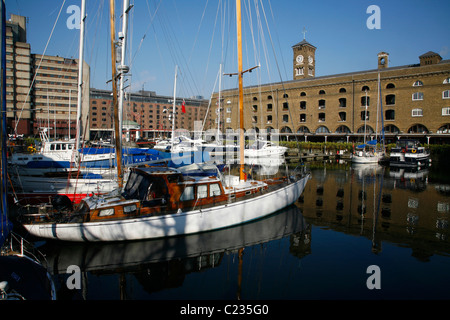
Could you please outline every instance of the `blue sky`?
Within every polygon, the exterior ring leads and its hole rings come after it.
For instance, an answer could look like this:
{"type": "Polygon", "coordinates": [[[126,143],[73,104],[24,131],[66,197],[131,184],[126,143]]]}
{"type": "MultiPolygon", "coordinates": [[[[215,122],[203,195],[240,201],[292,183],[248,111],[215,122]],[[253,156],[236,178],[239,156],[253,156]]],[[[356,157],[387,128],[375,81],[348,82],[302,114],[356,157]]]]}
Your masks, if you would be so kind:
{"type": "MultiPolygon", "coordinates": [[[[316,56],[316,76],[335,74],[377,68],[377,52],[384,51],[390,54],[389,66],[395,66],[418,63],[418,56],[429,51],[435,51],[445,59],[450,59],[450,26],[449,22],[450,0],[421,1],[417,0],[347,0],[343,1],[321,0],[315,1],[293,0],[242,0],[243,11],[244,53],[244,69],[261,65],[256,71],[245,75],[243,85],[251,85],[292,80],[292,46],[303,39],[302,30],[306,28],[306,40],[317,47],[316,56]],[[380,9],[381,29],[367,29],[366,22],[371,15],[365,12],[370,5],[377,5],[380,9]]],[[[202,95],[207,98],[220,87],[216,81],[220,64],[223,63],[223,72],[237,72],[235,12],[235,0],[129,0],[134,5],[130,17],[128,62],[131,66],[130,88],[134,91],[143,88],[154,91],[162,95],[173,95],[174,67],[178,65],[177,97],[202,95]]],[[[45,54],[78,58],[79,30],[67,28],[67,21],[71,15],[66,9],[71,5],[81,6],[81,0],[6,0],[8,20],[10,12],[28,17],[27,40],[31,45],[31,53],[43,53],[54,25],[56,25],[45,54]]],[[[109,0],[87,0],[85,59],[91,67],[91,88],[110,89],[111,85],[106,83],[111,77],[109,26],[109,0]]],[[[237,77],[222,77],[222,89],[237,87],[237,77]]],[[[122,1],[116,0],[116,31],[121,29],[120,13],[122,9],[122,1]]]]}

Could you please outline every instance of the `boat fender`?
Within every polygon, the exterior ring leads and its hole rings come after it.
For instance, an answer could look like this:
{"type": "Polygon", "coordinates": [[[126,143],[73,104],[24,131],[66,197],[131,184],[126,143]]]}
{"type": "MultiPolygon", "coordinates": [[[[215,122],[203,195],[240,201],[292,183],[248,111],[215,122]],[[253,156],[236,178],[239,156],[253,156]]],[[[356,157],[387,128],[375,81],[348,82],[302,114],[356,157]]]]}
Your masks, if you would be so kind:
{"type": "Polygon", "coordinates": [[[414,147],[411,151],[412,153],[416,153],[416,149],[414,147]]]}

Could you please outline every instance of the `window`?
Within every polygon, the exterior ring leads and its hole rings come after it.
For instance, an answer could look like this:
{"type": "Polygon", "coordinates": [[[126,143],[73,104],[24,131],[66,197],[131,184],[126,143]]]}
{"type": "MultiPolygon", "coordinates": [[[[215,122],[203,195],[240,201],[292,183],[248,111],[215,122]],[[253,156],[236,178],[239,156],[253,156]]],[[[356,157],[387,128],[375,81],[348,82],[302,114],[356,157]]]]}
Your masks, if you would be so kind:
{"type": "Polygon", "coordinates": [[[450,84],[450,77],[449,77],[445,79],[444,78],[443,84],[450,84]]]}
{"type": "Polygon", "coordinates": [[[319,93],[319,95],[322,95],[327,93],[323,90],[320,90],[319,93]]]}
{"type": "Polygon", "coordinates": [[[369,111],[361,111],[361,120],[369,120],[369,111]]]}
{"type": "Polygon", "coordinates": [[[287,111],[289,108],[289,106],[288,102],[283,102],[283,111],[287,111]]]}
{"type": "Polygon", "coordinates": [[[393,110],[386,110],[385,113],[385,119],[388,120],[395,120],[395,111],[393,110]]]}
{"type": "Polygon", "coordinates": [[[318,116],[318,121],[321,122],[325,122],[325,113],[319,113],[318,116]]]}
{"type": "Polygon", "coordinates": [[[217,183],[215,183],[210,185],[210,194],[209,192],[210,197],[215,196],[219,196],[221,194],[221,190],[219,184],[217,183]]]}
{"type": "Polygon", "coordinates": [[[270,103],[271,104],[267,104],[267,111],[270,112],[272,111],[273,107],[274,106],[270,103]]]}
{"type": "Polygon", "coordinates": [[[386,105],[394,105],[395,103],[395,95],[387,95],[386,98],[386,105]]]}
{"type": "Polygon", "coordinates": [[[252,111],[255,112],[257,112],[258,108],[258,106],[257,105],[253,105],[252,107],[252,111]]]}
{"type": "Polygon", "coordinates": [[[346,112],[339,112],[339,120],[337,121],[346,121],[346,112]]]}
{"type": "Polygon", "coordinates": [[[391,89],[395,88],[395,85],[392,83],[390,83],[386,85],[386,89],[391,89]]]}
{"type": "Polygon", "coordinates": [[[252,116],[252,123],[256,123],[257,121],[257,116],[252,116]]]}
{"type": "Polygon", "coordinates": [[[272,115],[268,115],[267,118],[267,124],[271,124],[272,122],[272,115]]]}
{"type": "Polygon", "coordinates": [[[283,98],[288,98],[288,94],[284,93],[286,94],[283,94],[283,98]]]}
{"type": "Polygon", "coordinates": [[[231,118],[226,118],[226,123],[231,123],[231,118]]]}
{"type": "Polygon", "coordinates": [[[370,106],[370,97],[363,96],[362,98],[361,96],[361,106],[370,106]]]}
{"type": "Polygon", "coordinates": [[[443,108],[442,109],[442,116],[450,116],[450,107],[445,107],[443,108]]]}
{"type": "Polygon", "coordinates": [[[109,209],[104,209],[99,212],[98,216],[109,216],[114,215],[114,208],[107,208],[109,209]]]}
{"type": "Polygon", "coordinates": [[[226,110],[227,113],[231,113],[231,107],[227,107],[226,110]]]}
{"type": "Polygon", "coordinates": [[[419,80],[418,80],[414,82],[413,85],[414,87],[423,86],[423,82],[419,80]]]}
{"type": "Polygon", "coordinates": [[[412,98],[413,101],[422,100],[423,100],[423,92],[415,92],[417,93],[413,93],[412,98]]]}
{"type": "Polygon", "coordinates": [[[304,69],[303,67],[300,67],[295,69],[296,71],[296,76],[299,76],[304,75],[304,69]]]}
{"type": "Polygon", "coordinates": [[[197,188],[197,197],[198,199],[205,198],[206,198],[208,194],[207,189],[207,185],[199,185],[197,188]]]}
{"type": "Polygon", "coordinates": [[[302,113],[301,115],[300,113],[300,122],[306,122],[306,118],[307,118],[306,114],[302,113]]]}
{"type": "Polygon", "coordinates": [[[308,69],[308,75],[313,76],[313,69],[309,68],[308,69]]]}
{"type": "Polygon", "coordinates": [[[180,201],[186,201],[193,200],[194,198],[194,190],[193,186],[187,186],[184,191],[182,195],[180,197],[180,201]]]}
{"type": "Polygon", "coordinates": [[[320,109],[325,109],[326,101],[322,99],[323,100],[319,100],[318,103],[319,110],[320,109]]]}
{"type": "Polygon", "coordinates": [[[306,108],[306,101],[300,101],[300,109],[305,110],[306,108]]]}
{"type": "Polygon", "coordinates": [[[306,93],[305,92],[301,92],[300,96],[306,96],[306,93]]]}
{"type": "Polygon", "coordinates": [[[449,99],[450,97],[450,90],[445,90],[444,92],[443,90],[442,97],[444,99],[449,99]]]}
{"type": "Polygon", "coordinates": [[[413,109],[412,112],[412,117],[419,117],[423,116],[423,110],[419,108],[415,109],[413,109]]]}
{"type": "Polygon", "coordinates": [[[287,115],[283,115],[282,119],[283,123],[285,123],[289,122],[289,116],[287,115]]]}
{"type": "Polygon", "coordinates": [[[325,126],[320,126],[316,131],[316,133],[330,133],[329,129],[325,126]]]}
{"type": "Polygon", "coordinates": [[[365,92],[366,91],[370,91],[370,88],[367,86],[363,86],[361,91],[365,92]]]}
{"type": "Polygon", "coordinates": [[[346,91],[346,89],[344,88],[340,88],[339,91],[339,93],[345,93],[346,91]]]}
{"type": "Polygon", "coordinates": [[[339,101],[339,107],[342,107],[340,108],[346,107],[346,98],[340,98],[339,101]]]}

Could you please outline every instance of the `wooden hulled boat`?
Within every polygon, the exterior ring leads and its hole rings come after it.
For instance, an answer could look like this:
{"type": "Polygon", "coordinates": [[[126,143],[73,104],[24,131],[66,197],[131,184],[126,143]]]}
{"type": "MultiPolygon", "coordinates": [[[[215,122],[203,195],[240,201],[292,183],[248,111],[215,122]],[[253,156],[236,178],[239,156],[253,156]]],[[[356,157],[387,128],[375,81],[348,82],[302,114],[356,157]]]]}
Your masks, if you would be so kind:
{"type": "Polygon", "coordinates": [[[71,241],[117,241],[158,238],[204,232],[233,226],[261,218],[277,211],[295,202],[301,194],[308,179],[308,174],[256,181],[252,180],[242,181],[236,176],[185,177],[176,169],[156,167],[132,169],[126,185],[122,190],[118,189],[106,195],[88,197],[72,208],[70,201],[65,205],[64,200],[52,205],[30,206],[24,207],[20,215],[22,224],[31,234],[39,237],[71,241]]]}

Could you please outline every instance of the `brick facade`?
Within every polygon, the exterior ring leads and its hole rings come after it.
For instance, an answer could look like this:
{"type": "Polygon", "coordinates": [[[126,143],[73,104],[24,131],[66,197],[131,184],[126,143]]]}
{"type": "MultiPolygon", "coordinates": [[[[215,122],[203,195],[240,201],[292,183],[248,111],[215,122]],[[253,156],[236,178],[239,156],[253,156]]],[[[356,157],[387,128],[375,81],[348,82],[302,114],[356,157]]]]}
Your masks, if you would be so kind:
{"type": "MultiPolygon", "coordinates": [[[[293,47],[293,72],[294,80],[282,83],[276,83],[244,88],[244,129],[277,129],[287,136],[298,135],[311,140],[318,139],[323,141],[325,137],[336,140],[356,140],[363,136],[365,127],[367,133],[381,131],[383,119],[386,137],[394,141],[397,136],[415,136],[419,138],[431,137],[435,139],[446,138],[450,130],[450,60],[444,60],[435,52],[428,52],[420,57],[416,64],[394,67],[388,65],[389,55],[383,51],[378,54],[378,69],[318,77],[302,75],[296,77],[299,62],[296,58],[301,51],[312,55],[311,61],[315,64],[315,47],[303,41],[293,47]],[[366,125],[364,122],[366,95],[368,104],[366,125]]],[[[239,128],[237,89],[222,91],[223,107],[221,129],[235,129],[239,128]]],[[[309,63],[303,59],[303,65],[309,63]]]]}

